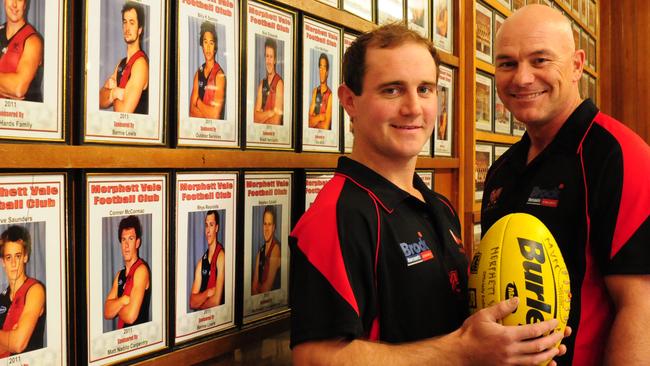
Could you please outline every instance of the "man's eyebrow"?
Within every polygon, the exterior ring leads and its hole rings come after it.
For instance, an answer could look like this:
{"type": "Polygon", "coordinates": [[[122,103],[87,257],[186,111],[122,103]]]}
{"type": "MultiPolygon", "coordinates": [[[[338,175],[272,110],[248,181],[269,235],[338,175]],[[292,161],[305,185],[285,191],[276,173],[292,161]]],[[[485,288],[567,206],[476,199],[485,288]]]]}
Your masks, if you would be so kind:
{"type": "MultiPolygon", "coordinates": [[[[526,55],[526,57],[534,57],[539,56],[554,55],[555,53],[548,49],[540,49],[535,51],[534,51],[526,55]]],[[[513,59],[515,58],[507,54],[501,53],[502,54],[498,54],[495,56],[495,60],[513,59]]]]}

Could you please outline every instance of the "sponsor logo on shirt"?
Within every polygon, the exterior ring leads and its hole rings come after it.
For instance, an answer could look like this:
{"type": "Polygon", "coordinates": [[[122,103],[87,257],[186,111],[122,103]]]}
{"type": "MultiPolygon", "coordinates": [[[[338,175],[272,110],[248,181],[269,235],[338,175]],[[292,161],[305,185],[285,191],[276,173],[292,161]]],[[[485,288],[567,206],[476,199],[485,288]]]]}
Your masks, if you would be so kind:
{"type": "Polygon", "coordinates": [[[452,270],[448,272],[449,279],[452,290],[456,293],[460,293],[460,284],[458,272],[457,270],[452,270]]]}
{"type": "Polygon", "coordinates": [[[537,186],[533,188],[527,202],[528,205],[534,205],[555,208],[557,207],[559,203],[560,192],[564,187],[563,183],[555,187],[548,189],[544,189],[537,186]]]}
{"type": "Polygon", "coordinates": [[[433,254],[428,245],[423,238],[421,233],[418,231],[418,241],[414,243],[400,243],[399,245],[405,257],[408,266],[414,265],[422,262],[434,259],[433,254]]]}
{"type": "Polygon", "coordinates": [[[4,306],[0,306],[0,314],[3,314],[7,312],[7,307],[4,306]]]}

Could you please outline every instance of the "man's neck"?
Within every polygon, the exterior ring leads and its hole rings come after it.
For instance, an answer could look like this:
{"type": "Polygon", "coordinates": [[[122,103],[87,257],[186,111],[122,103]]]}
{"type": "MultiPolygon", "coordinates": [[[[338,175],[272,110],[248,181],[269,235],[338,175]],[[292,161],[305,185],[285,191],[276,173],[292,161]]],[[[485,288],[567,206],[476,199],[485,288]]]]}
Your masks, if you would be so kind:
{"type": "Polygon", "coordinates": [[[128,43],[127,46],[127,61],[137,52],[140,50],[139,40],[134,41],[136,42],[128,43]]]}
{"type": "Polygon", "coordinates": [[[9,39],[15,35],[25,24],[26,23],[24,19],[21,20],[17,22],[13,22],[7,21],[6,26],[6,38],[9,39]]]}
{"type": "Polygon", "coordinates": [[[372,159],[368,159],[366,154],[357,154],[353,151],[350,158],[362,164],[371,169],[401,189],[423,201],[423,195],[414,187],[413,182],[417,160],[417,156],[406,159],[398,159],[394,158],[388,159],[384,157],[372,159]]]}
{"type": "Polygon", "coordinates": [[[321,93],[323,93],[327,91],[328,87],[326,83],[326,82],[320,84],[321,93]]]}
{"type": "Polygon", "coordinates": [[[215,241],[208,243],[208,256],[211,258],[214,253],[216,249],[216,245],[217,241],[215,239],[215,241]]]}
{"type": "Polygon", "coordinates": [[[582,100],[578,95],[574,102],[569,105],[563,112],[558,114],[554,119],[547,123],[541,125],[527,124],[527,132],[531,141],[528,153],[527,162],[528,164],[545,149],[554,139],[561,128],[571,115],[579,106],[582,102],[582,100]]]}
{"type": "Polygon", "coordinates": [[[267,74],[267,78],[268,82],[271,82],[273,79],[276,73],[274,69],[273,71],[272,71],[268,73],[267,74]]]}
{"type": "Polygon", "coordinates": [[[9,280],[10,290],[10,298],[13,300],[17,291],[22,287],[27,278],[27,276],[23,273],[20,277],[13,282],[9,280]]]}
{"type": "Polygon", "coordinates": [[[125,262],[125,266],[126,274],[128,274],[129,273],[132,266],[136,263],[139,258],[140,257],[134,257],[131,261],[127,262],[125,262]]]}

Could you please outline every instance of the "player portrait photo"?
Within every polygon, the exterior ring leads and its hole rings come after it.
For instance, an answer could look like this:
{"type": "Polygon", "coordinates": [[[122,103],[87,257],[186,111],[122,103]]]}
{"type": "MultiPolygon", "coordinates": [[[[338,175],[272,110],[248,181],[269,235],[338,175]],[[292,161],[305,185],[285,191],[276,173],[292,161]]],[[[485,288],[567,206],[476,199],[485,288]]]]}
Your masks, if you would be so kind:
{"type": "Polygon", "coordinates": [[[343,43],[340,29],[305,17],[303,23],[303,42],[304,46],[303,59],[304,68],[303,75],[303,151],[325,151],[338,152],[340,147],[339,135],[340,125],[337,89],[339,84],[340,70],[340,54],[343,43]]]}
{"type": "Polygon", "coordinates": [[[174,300],[176,308],[174,338],[177,344],[234,327],[234,297],[236,245],[236,203],[238,174],[231,172],[180,172],[176,174],[175,209],[176,245],[175,294],[174,300]]]}
{"type": "Polygon", "coordinates": [[[47,345],[46,324],[46,242],[45,222],[28,222],[20,224],[0,224],[0,252],[2,256],[2,266],[3,270],[0,276],[0,339],[0,360],[12,355],[41,349],[47,345]]]}
{"type": "Polygon", "coordinates": [[[105,1],[89,1],[86,7],[86,56],[87,60],[86,77],[86,112],[85,141],[92,141],[161,144],[163,140],[163,100],[165,39],[164,4],[160,1],[107,0],[105,1]]]}
{"type": "Polygon", "coordinates": [[[4,100],[0,109],[3,113],[0,117],[0,138],[62,140],[62,98],[64,78],[63,58],[65,54],[63,43],[65,24],[63,19],[64,1],[28,0],[2,0],[0,10],[0,100],[4,100]]]}
{"type": "Polygon", "coordinates": [[[239,144],[237,131],[238,121],[237,105],[239,88],[237,57],[238,53],[237,32],[238,25],[237,12],[238,2],[211,3],[212,11],[204,9],[194,2],[178,2],[178,28],[177,39],[178,45],[176,49],[178,66],[178,144],[192,146],[212,146],[235,147],[239,144]]]}
{"type": "Polygon", "coordinates": [[[276,172],[272,173],[246,173],[244,184],[245,188],[244,237],[244,313],[244,323],[248,323],[286,310],[288,301],[289,248],[288,244],[291,204],[291,173],[276,172]]]}
{"type": "Polygon", "coordinates": [[[102,236],[103,240],[102,285],[104,297],[104,333],[144,323],[151,321],[151,271],[150,267],[152,246],[151,241],[151,215],[130,215],[124,216],[106,217],[102,219],[102,236]]]}
{"type": "Polygon", "coordinates": [[[211,210],[188,213],[188,236],[187,241],[192,244],[188,246],[187,266],[188,270],[187,277],[187,312],[207,309],[224,304],[224,293],[225,275],[227,270],[225,258],[226,249],[224,239],[224,232],[227,228],[225,220],[225,210],[211,210]]]}
{"type": "Polygon", "coordinates": [[[250,147],[277,149],[288,149],[292,148],[293,132],[294,64],[294,37],[295,13],[272,5],[249,1],[247,5],[247,48],[246,55],[249,67],[247,71],[246,134],[246,145],[250,147]]]}
{"type": "Polygon", "coordinates": [[[281,285],[280,281],[281,277],[281,244],[277,236],[277,228],[282,227],[281,222],[282,205],[253,206],[253,230],[252,234],[253,242],[252,271],[251,295],[254,295],[270,291],[279,289],[281,285]]]}

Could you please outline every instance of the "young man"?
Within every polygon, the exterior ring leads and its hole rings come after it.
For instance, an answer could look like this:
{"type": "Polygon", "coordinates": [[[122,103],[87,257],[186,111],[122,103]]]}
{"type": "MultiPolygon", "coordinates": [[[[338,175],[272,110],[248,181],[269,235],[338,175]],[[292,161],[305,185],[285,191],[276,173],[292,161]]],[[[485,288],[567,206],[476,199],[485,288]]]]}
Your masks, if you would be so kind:
{"type": "Polygon", "coordinates": [[[34,27],[25,20],[29,9],[29,0],[4,0],[4,6],[7,22],[0,26],[0,98],[15,99],[38,102],[43,102],[42,81],[43,43],[42,37],[34,27]]]}
{"type": "Polygon", "coordinates": [[[282,78],[276,71],[277,44],[275,40],[267,37],[264,47],[266,78],[260,81],[257,91],[254,113],[254,123],[281,125],[283,121],[283,99],[284,87],[282,78]]]}
{"type": "Polygon", "coordinates": [[[206,213],[205,222],[205,236],[208,244],[208,248],[204,254],[197,262],[194,273],[194,281],[192,287],[190,298],[190,307],[195,310],[206,309],[219,305],[223,303],[223,294],[225,275],[225,253],[222,244],[218,242],[217,238],[220,222],[217,210],[211,210],[206,213]]]}
{"type": "Polygon", "coordinates": [[[496,85],[500,98],[517,119],[526,124],[527,133],[495,163],[488,172],[482,205],[482,233],[497,220],[510,212],[526,212],[538,217],[551,231],[561,249],[571,277],[572,300],[569,324],[575,332],[567,341],[568,354],[557,362],[573,365],[633,365],[650,364],[650,337],[647,332],[650,327],[650,246],[650,148],[637,135],[614,119],[600,112],[591,100],[581,100],[578,89],[585,58],[584,51],[575,49],[570,22],[558,11],[547,6],[531,5],[522,8],[505,21],[496,37],[496,85]]]}
{"type": "Polygon", "coordinates": [[[206,21],[201,24],[199,42],[201,46],[205,60],[205,62],[197,71],[194,76],[193,87],[190,99],[190,116],[194,117],[214,119],[223,119],[224,106],[226,83],[226,78],[222,68],[215,58],[218,47],[218,41],[216,28],[213,22],[206,21]]]}
{"type": "Polygon", "coordinates": [[[43,284],[37,280],[26,275],[25,269],[31,254],[31,241],[29,233],[24,227],[13,225],[6,229],[0,236],[0,253],[2,253],[2,264],[10,286],[0,294],[0,324],[2,328],[0,332],[0,358],[8,357],[13,354],[31,351],[43,348],[44,342],[44,331],[46,322],[45,305],[46,296],[43,284]]]}
{"type": "Polygon", "coordinates": [[[312,128],[331,130],[332,98],[332,92],[327,83],[329,71],[329,61],[328,57],[325,53],[321,53],[318,60],[319,80],[319,85],[313,89],[311,101],[309,109],[309,127],[312,128]]]}
{"type": "Polygon", "coordinates": [[[118,316],[118,323],[117,330],[150,321],[149,315],[151,295],[150,272],[148,264],[140,258],[138,253],[141,243],[142,228],[137,216],[128,216],[120,221],[118,230],[125,267],[116,274],[111,289],[105,302],[104,311],[104,319],[112,319],[118,316]]]}
{"type": "Polygon", "coordinates": [[[254,262],[251,290],[252,295],[263,293],[272,290],[279,289],[281,285],[280,267],[281,263],[281,244],[275,236],[276,224],[276,209],[272,206],[265,206],[263,214],[263,231],[264,243],[259,249],[254,262]]]}
{"type": "Polygon", "coordinates": [[[530,325],[510,327],[500,325],[498,321],[516,308],[517,298],[480,311],[468,318],[467,278],[468,264],[460,242],[460,223],[448,200],[428,189],[415,173],[417,155],[432,133],[436,119],[437,55],[430,41],[401,25],[386,25],[359,37],[345,53],[343,68],[345,83],[337,89],[341,102],[354,124],[354,146],[350,158],[341,158],[334,178],[322,189],[315,202],[299,221],[291,235],[291,301],[293,359],[296,365],[309,364],[397,365],[406,364],[469,365],[537,364],[556,356],[560,352],[553,345],[564,336],[557,333],[541,337],[558,323],[554,320],[530,325]]]}
{"type": "Polygon", "coordinates": [[[141,47],[141,38],[143,34],[145,23],[144,10],[140,4],[129,1],[122,7],[122,27],[124,39],[127,46],[127,57],[123,58],[100,90],[99,99],[100,108],[107,108],[111,107],[117,112],[148,114],[148,88],[149,70],[148,59],[141,47]]]}

